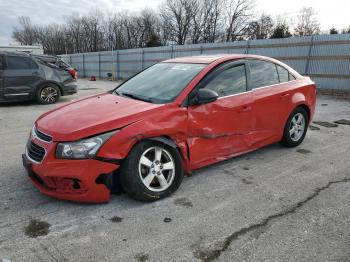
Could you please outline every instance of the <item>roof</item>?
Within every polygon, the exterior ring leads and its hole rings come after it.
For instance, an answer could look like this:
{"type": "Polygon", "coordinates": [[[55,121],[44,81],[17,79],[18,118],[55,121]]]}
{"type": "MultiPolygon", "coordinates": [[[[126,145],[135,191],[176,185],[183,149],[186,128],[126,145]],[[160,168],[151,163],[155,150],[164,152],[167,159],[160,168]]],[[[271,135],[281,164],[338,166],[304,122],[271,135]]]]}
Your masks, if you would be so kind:
{"type": "Polygon", "coordinates": [[[215,61],[220,60],[224,61],[229,60],[239,59],[246,58],[256,58],[260,59],[273,60],[272,58],[262,56],[245,54],[218,54],[216,55],[203,55],[197,56],[183,57],[166,60],[163,62],[172,63],[192,63],[209,64],[215,61]]]}

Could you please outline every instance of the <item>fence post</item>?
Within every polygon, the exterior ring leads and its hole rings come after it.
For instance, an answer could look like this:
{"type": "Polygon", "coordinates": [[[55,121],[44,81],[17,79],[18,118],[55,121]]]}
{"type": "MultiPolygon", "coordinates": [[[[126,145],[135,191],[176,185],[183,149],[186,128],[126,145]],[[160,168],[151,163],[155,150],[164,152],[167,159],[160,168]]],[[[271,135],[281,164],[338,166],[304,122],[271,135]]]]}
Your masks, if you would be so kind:
{"type": "Polygon", "coordinates": [[[98,52],[98,64],[99,78],[101,78],[101,63],[100,52],[98,52]]]}
{"type": "Polygon", "coordinates": [[[82,56],[83,60],[83,77],[86,77],[85,68],[85,56],[83,52],[82,56]]]}
{"type": "Polygon", "coordinates": [[[145,69],[144,68],[144,50],[142,47],[141,60],[141,70],[145,69]]]}
{"type": "Polygon", "coordinates": [[[247,45],[246,49],[245,54],[249,54],[250,42],[250,40],[247,40],[247,45]]]}
{"type": "Polygon", "coordinates": [[[69,55],[69,63],[72,67],[72,57],[73,56],[69,55]]]}
{"type": "Polygon", "coordinates": [[[200,50],[200,54],[203,54],[203,45],[201,45],[200,50]]]}
{"type": "Polygon", "coordinates": [[[311,38],[309,49],[306,63],[304,73],[304,75],[308,75],[309,70],[309,66],[310,62],[311,54],[314,42],[314,35],[312,35],[311,38]]]}
{"type": "Polygon", "coordinates": [[[172,44],[171,47],[171,58],[174,58],[174,48],[172,44]]]}
{"type": "Polygon", "coordinates": [[[117,49],[117,80],[121,78],[120,67],[120,63],[119,52],[117,49]]]}

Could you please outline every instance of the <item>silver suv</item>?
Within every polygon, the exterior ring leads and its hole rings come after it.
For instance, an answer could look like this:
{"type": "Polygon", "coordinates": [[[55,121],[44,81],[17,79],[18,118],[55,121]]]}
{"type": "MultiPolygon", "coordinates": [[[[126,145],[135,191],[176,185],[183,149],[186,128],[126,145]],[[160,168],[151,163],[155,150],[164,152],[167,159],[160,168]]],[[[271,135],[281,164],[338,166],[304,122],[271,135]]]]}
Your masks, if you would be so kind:
{"type": "Polygon", "coordinates": [[[56,103],[60,96],[70,95],[77,92],[77,74],[76,70],[69,65],[63,62],[59,57],[42,55],[32,55],[24,53],[10,52],[0,52],[0,102],[7,101],[14,101],[35,100],[42,104],[49,104],[56,103]]]}

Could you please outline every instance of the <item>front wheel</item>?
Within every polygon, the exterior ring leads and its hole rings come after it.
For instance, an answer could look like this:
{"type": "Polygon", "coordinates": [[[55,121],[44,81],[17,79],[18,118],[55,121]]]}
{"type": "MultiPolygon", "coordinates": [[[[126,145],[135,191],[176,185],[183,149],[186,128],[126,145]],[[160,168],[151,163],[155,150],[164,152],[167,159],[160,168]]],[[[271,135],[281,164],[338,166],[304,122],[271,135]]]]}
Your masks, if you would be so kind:
{"type": "Polygon", "coordinates": [[[301,107],[297,107],[290,115],[285,126],[284,131],[283,137],[281,141],[281,144],[287,147],[293,147],[297,146],[302,143],[305,137],[307,130],[309,119],[308,120],[308,115],[305,109],[301,107]]]}
{"type": "Polygon", "coordinates": [[[178,150],[159,142],[151,141],[142,141],[133,148],[121,167],[120,178],[123,188],[129,196],[135,199],[143,201],[154,201],[168,196],[173,192],[177,190],[181,183],[183,178],[183,173],[182,160],[178,150]]]}
{"type": "Polygon", "coordinates": [[[60,96],[60,91],[58,87],[52,84],[47,84],[38,89],[36,96],[38,103],[43,104],[53,104],[57,102],[60,96]]]}

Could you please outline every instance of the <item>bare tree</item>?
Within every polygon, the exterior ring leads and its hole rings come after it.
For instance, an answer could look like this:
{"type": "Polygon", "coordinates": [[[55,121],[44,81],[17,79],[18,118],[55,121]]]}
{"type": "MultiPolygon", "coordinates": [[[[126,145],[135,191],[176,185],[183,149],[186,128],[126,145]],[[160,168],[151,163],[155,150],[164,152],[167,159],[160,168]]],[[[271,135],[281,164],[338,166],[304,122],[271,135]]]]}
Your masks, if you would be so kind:
{"type": "Polygon", "coordinates": [[[226,14],[226,21],[227,25],[226,34],[226,40],[227,42],[236,40],[244,35],[246,30],[249,25],[250,20],[252,16],[252,12],[254,0],[224,0],[224,11],[226,14]]]}
{"type": "Polygon", "coordinates": [[[234,41],[240,37],[243,37],[251,18],[252,0],[165,0],[164,4],[158,13],[147,9],[134,13],[104,13],[99,10],[95,10],[83,16],[75,15],[66,18],[65,23],[58,25],[54,24],[44,25],[32,25],[28,17],[19,17],[20,28],[15,28],[13,32],[13,38],[24,45],[42,44],[45,53],[52,54],[91,52],[164,45],[175,43],[181,45],[187,43],[201,43],[221,41],[234,41]]]}
{"type": "Polygon", "coordinates": [[[220,16],[222,12],[222,0],[201,0],[203,1],[198,1],[194,3],[193,8],[195,14],[193,18],[193,25],[190,32],[192,43],[196,44],[202,42],[215,42],[217,37],[217,33],[218,29],[220,16]]]}
{"type": "Polygon", "coordinates": [[[162,9],[161,10],[161,16],[165,25],[167,26],[166,31],[170,33],[170,39],[174,41],[178,44],[181,45],[185,44],[193,22],[193,18],[195,15],[195,11],[197,6],[196,0],[166,0],[162,9]]]}
{"type": "Polygon", "coordinates": [[[31,21],[29,17],[24,16],[20,16],[19,18],[18,16],[18,23],[19,23],[21,27],[20,29],[16,27],[15,27],[13,31],[12,38],[14,39],[23,45],[32,45],[36,44],[36,31],[35,27],[31,24],[31,21]]]}
{"type": "Polygon", "coordinates": [[[297,18],[297,25],[294,30],[295,31],[295,35],[302,36],[307,36],[312,35],[319,34],[320,30],[320,25],[317,19],[316,13],[312,7],[303,7],[305,8],[301,9],[300,13],[297,18]]]}
{"type": "Polygon", "coordinates": [[[204,2],[207,11],[206,22],[203,34],[203,42],[208,42],[213,43],[217,39],[219,32],[220,20],[222,16],[222,0],[209,0],[205,2],[204,2]]]}

